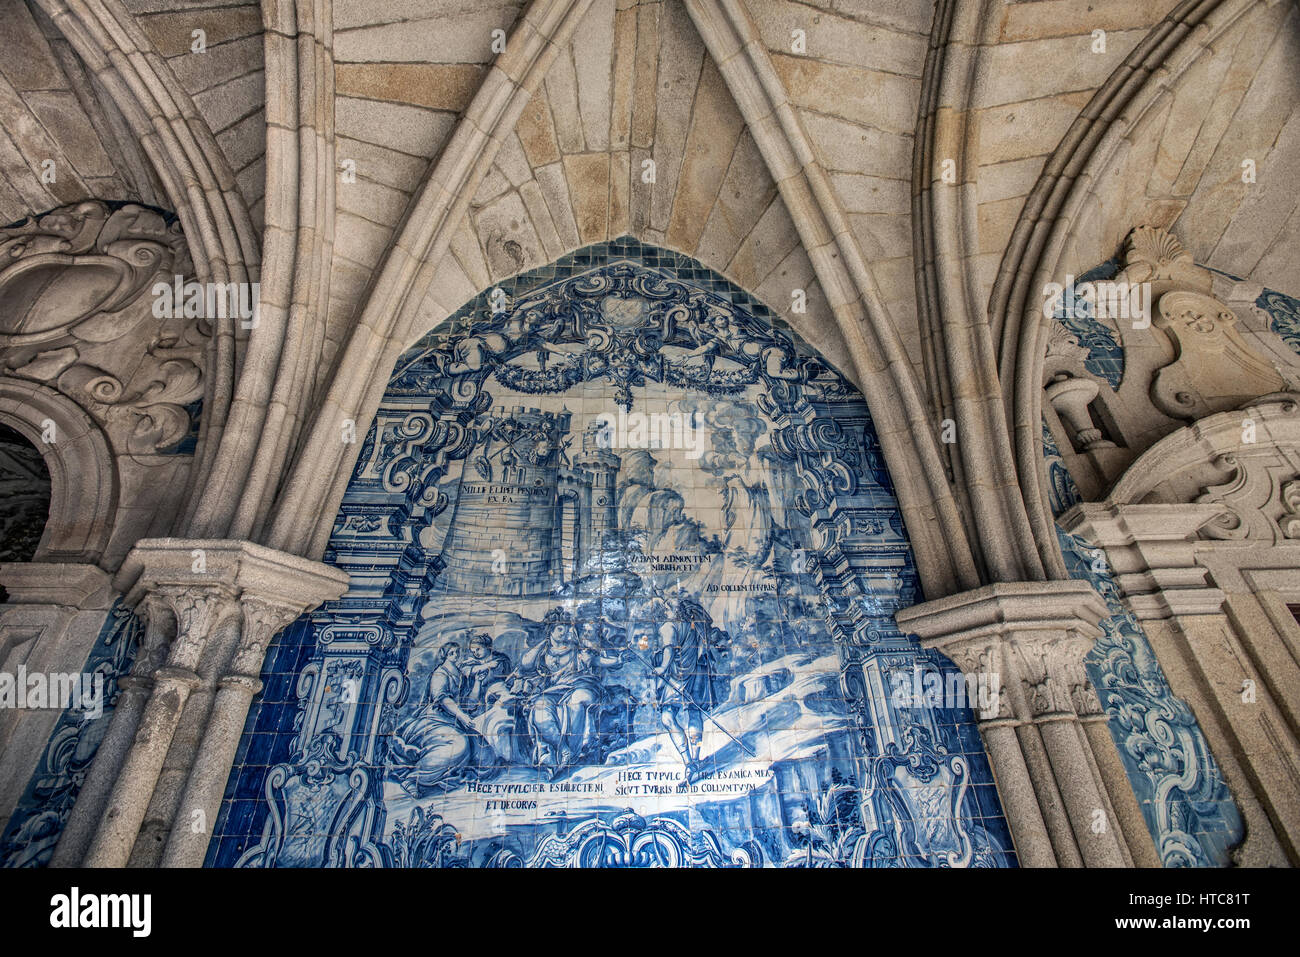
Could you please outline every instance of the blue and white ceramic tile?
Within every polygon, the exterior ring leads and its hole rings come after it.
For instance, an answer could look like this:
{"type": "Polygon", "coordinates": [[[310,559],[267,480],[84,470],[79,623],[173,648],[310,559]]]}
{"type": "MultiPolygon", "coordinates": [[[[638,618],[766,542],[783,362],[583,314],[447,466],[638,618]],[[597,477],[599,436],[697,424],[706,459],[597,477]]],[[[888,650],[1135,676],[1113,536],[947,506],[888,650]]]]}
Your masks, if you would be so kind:
{"type": "MultiPolygon", "coordinates": [[[[1087,371],[1107,381],[1112,390],[1118,390],[1123,377],[1125,363],[1124,350],[1115,331],[1094,315],[1093,306],[1086,298],[1073,296],[1073,289],[1069,288],[1053,316],[1075,337],[1080,346],[1089,350],[1083,365],[1087,371]]],[[[1088,271],[1075,280],[1076,285],[1112,279],[1118,274],[1120,266],[1117,260],[1112,259],[1088,271]]]]}
{"type": "Polygon", "coordinates": [[[898,631],[892,614],[919,597],[910,549],[868,410],[858,391],[749,296],[691,259],[625,239],[586,248],[474,299],[400,359],[354,470],[325,558],[351,574],[350,592],[289,627],[275,643],[233,770],[208,863],[223,866],[1008,866],[1016,860],[971,712],[892,700],[893,675],[955,670],[898,631]],[[697,425],[697,443],[637,441],[634,417],[646,412],[697,425]],[[615,442],[602,437],[601,416],[615,418],[615,442]]]}
{"type": "Polygon", "coordinates": [[[1300,355],[1300,299],[1269,289],[1264,289],[1254,304],[1269,315],[1269,328],[1283,340],[1289,348],[1300,355]]]}
{"type": "Polygon", "coordinates": [[[33,867],[47,864],[57,844],[98,747],[108,729],[117,697],[117,678],[129,669],[136,647],[140,621],[128,610],[116,604],[108,614],[83,670],[87,676],[103,675],[104,705],[98,717],[89,719],[84,712],[71,708],[60,716],[40,760],[6,828],[0,847],[0,867],[33,867]]]}
{"type": "MultiPolygon", "coordinates": [[[[1107,715],[1109,728],[1162,861],[1168,866],[1229,866],[1232,850],[1244,837],[1244,825],[1196,719],[1185,702],[1175,696],[1136,617],[1125,606],[1103,550],[1059,528],[1057,532],[1070,576],[1089,581],[1106,602],[1111,614],[1100,623],[1104,632],[1084,662],[1107,715]]],[[[1051,433],[1044,421],[1044,447],[1049,479],[1048,494],[1053,514],[1058,516],[1082,498],[1064,465],[1051,433]]]]}
{"type": "Polygon", "coordinates": [[[1075,483],[1066,466],[1054,436],[1045,418],[1042,423],[1042,429],[1047,478],[1047,491],[1050,507],[1054,517],[1058,517],[1065,511],[1082,500],[1075,483]]]}

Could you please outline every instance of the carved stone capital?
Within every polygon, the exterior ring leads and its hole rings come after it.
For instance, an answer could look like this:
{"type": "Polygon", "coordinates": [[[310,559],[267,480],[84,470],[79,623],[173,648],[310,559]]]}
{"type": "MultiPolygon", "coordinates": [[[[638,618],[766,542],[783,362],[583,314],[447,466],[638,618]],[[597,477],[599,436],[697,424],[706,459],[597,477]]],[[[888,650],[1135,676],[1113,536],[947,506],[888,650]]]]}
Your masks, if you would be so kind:
{"type": "Polygon", "coordinates": [[[208,639],[219,623],[234,611],[235,596],[232,590],[219,584],[205,585],[161,585],[151,594],[167,603],[176,619],[176,635],[168,652],[167,661],[170,666],[192,670],[196,669],[208,639]]]}
{"type": "Polygon", "coordinates": [[[996,718],[982,721],[1014,718],[1023,721],[1058,716],[1089,715],[1100,709],[1083,670],[1083,658],[1101,632],[1099,622],[1109,613],[1105,603],[1086,581],[1070,581],[999,583],[903,609],[895,616],[901,629],[919,636],[922,646],[945,653],[966,674],[981,672],[997,676],[998,684],[1004,691],[996,718]]]}
{"type": "Polygon", "coordinates": [[[1094,641],[1071,632],[1056,634],[1034,632],[1018,635],[1011,643],[1011,654],[1006,657],[1014,666],[1012,678],[1018,679],[1026,715],[1035,719],[1053,716],[1088,715],[1100,713],[1100,703],[1087,678],[1083,660],[1094,641]]]}
{"type": "Polygon", "coordinates": [[[169,602],[161,594],[150,594],[143,597],[135,609],[135,613],[141,620],[140,644],[137,650],[132,664],[131,675],[147,685],[154,672],[165,663],[168,649],[176,633],[175,617],[169,602]]]}
{"type": "Polygon", "coordinates": [[[245,593],[241,598],[243,626],[240,640],[229,670],[230,676],[241,676],[254,679],[260,674],[268,647],[276,634],[302,614],[304,609],[300,604],[277,601],[245,593]]]}
{"type": "Polygon", "coordinates": [[[194,668],[209,636],[223,621],[238,613],[241,619],[241,638],[228,672],[258,678],[265,652],[275,633],[304,612],[343,594],[349,584],[346,572],[245,541],[172,539],[152,539],[139,541],[122,565],[114,583],[130,604],[149,609],[162,600],[176,617],[176,637],[167,660],[169,664],[194,668]]]}

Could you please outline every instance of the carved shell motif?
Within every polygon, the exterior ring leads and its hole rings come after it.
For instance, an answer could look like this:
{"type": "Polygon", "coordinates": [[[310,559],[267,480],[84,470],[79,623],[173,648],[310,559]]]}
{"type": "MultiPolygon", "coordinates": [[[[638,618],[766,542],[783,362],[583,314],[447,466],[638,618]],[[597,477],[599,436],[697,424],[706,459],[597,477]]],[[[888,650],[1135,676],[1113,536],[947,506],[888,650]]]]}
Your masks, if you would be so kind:
{"type": "Polygon", "coordinates": [[[1166,274],[1176,264],[1193,264],[1193,256],[1172,233],[1155,227],[1139,226],[1130,233],[1125,243],[1125,262],[1128,267],[1147,267],[1132,274],[1135,280],[1142,281],[1166,274]]]}

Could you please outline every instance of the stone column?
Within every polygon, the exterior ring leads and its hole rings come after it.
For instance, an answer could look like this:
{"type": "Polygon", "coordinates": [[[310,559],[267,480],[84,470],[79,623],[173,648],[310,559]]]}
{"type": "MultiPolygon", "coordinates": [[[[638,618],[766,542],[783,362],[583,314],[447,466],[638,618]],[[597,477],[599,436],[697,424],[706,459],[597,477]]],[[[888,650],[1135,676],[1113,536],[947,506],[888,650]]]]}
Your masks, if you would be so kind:
{"type": "Polygon", "coordinates": [[[198,867],[202,865],[252,700],[262,687],[261,674],[267,649],[276,634],[302,614],[302,605],[281,603],[245,594],[241,599],[242,629],[238,646],[224,676],[219,681],[214,705],[179,805],[161,863],[166,867],[198,867]]]}
{"type": "Polygon", "coordinates": [[[208,638],[217,623],[233,612],[235,596],[229,587],[193,584],[183,589],[177,587],[161,588],[153,594],[168,603],[176,617],[177,631],[164,665],[154,670],[152,686],[134,737],[121,766],[83,864],[87,866],[122,867],[127,864],[190,693],[200,684],[197,668],[208,638]]]}
{"type": "MultiPolygon", "coordinates": [[[[105,866],[158,863],[164,855],[171,864],[201,865],[252,696],[259,690],[262,661],[274,633],[301,613],[345,592],[348,580],[345,572],[248,542],[164,539],[139,541],[118,575],[128,602],[147,608],[152,622],[160,606],[170,609],[176,620],[176,634],[161,665],[141,664],[141,680],[150,671],[150,686],[138,685],[129,701],[114,743],[118,753],[130,738],[120,761],[112,751],[105,759],[103,777],[112,781],[106,800],[87,793],[87,808],[72,812],[95,820],[82,865],[105,866]]],[[[69,837],[63,860],[74,863],[79,841],[69,837]]],[[[157,657],[159,639],[151,638],[151,657],[157,657]]]]}
{"type": "Polygon", "coordinates": [[[902,630],[918,635],[923,646],[945,653],[966,675],[975,675],[1001,688],[997,710],[979,714],[979,723],[1020,861],[1025,866],[1129,866],[1133,865],[1083,722],[1102,712],[1084,671],[1083,659],[1101,631],[1097,624],[1107,615],[1106,605],[1087,582],[1078,581],[998,583],[905,609],[895,616],[902,630]]]}
{"type": "Polygon", "coordinates": [[[153,686],[154,673],[163,664],[176,629],[170,606],[158,595],[148,596],[137,605],[135,613],[142,621],[143,631],[129,673],[118,678],[118,695],[107,731],[96,752],[50,862],[53,867],[74,866],[83,859],[136,734],[153,686]]]}

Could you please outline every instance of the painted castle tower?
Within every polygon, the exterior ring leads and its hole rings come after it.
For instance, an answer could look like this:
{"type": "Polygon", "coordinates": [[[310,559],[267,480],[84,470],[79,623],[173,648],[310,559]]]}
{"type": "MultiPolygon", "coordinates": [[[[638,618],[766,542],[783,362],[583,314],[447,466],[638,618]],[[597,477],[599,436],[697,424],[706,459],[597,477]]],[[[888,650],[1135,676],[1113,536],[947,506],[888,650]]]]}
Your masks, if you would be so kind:
{"type": "Polygon", "coordinates": [[[592,422],[584,434],[581,453],[574,458],[571,468],[562,470],[560,474],[558,520],[561,526],[559,561],[567,582],[612,571],[602,563],[621,557],[610,539],[617,530],[617,476],[621,463],[620,457],[609,450],[599,422],[592,422]]]}
{"type": "Polygon", "coordinates": [[[592,567],[617,523],[616,481],[620,458],[602,447],[594,427],[584,435],[582,451],[571,464],[565,452],[572,414],[548,412],[534,408],[496,407],[476,423],[477,445],[468,459],[441,558],[446,568],[438,583],[439,591],[531,597],[551,594],[557,586],[600,570],[592,567]]]}

